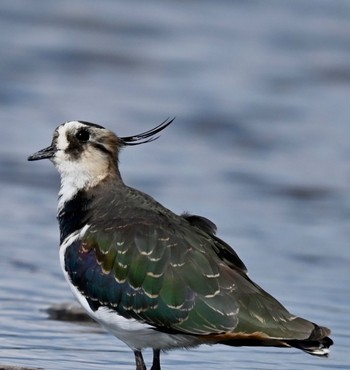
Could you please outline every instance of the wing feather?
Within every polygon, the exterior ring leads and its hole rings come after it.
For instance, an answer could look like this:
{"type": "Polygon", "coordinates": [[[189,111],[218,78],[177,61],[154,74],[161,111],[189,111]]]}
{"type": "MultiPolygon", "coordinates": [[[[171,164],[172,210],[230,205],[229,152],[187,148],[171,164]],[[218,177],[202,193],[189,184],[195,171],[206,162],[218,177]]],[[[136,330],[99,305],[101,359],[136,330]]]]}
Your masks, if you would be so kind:
{"type": "Polygon", "coordinates": [[[82,238],[74,242],[66,251],[66,267],[73,284],[83,293],[94,310],[101,306],[106,306],[127,318],[133,318],[150,324],[158,330],[187,333],[194,335],[205,335],[239,331],[248,333],[261,332],[274,337],[305,338],[309,335],[312,324],[302,319],[297,320],[278,302],[249,279],[244,271],[245,267],[226,243],[222,244],[218,238],[207,232],[208,227],[199,227],[197,221],[187,222],[185,218],[175,227],[159,218],[158,222],[139,219],[124,219],[114,221],[116,227],[104,229],[98,225],[90,227],[82,238]]]}

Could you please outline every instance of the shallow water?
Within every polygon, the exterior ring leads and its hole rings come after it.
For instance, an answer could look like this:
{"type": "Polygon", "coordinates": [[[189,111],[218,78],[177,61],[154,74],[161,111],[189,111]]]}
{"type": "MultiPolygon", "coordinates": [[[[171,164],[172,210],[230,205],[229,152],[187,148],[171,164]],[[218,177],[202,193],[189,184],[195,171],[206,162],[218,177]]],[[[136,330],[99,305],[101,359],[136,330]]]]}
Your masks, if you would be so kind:
{"type": "Polygon", "coordinates": [[[1,125],[0,148],[0,236],[0,363],[43,367],[47,369],[134,369],[134,360],[131,351],[115,338],[94,327],[49,320],[45,309],[53,304],[73,300],[60,271],[58,259],[58,229],[55,218],[59,179],[51,163],[27,163],[26,156],[50,143],[53,129],[64,120],[79,119],[100,123],[124,135],[145,131],[170,115],[178,118],[155,143],[125,150],[121,158],[121,170],[126,183],[149,193],[177,213],[186,210],[209,217],[219,226],[219,235],[233,246],[248,266],[252,278],[280,300],[294,313],[332,328],[335,342],[330,359],[318,359],[294,350],[212,347],[174,351],[162,356],[163,368],[212,369],[349,369],[350,259],[349,132],[350,102],[350,3],[346,1],[327,1],[259,2],[223,1],[220,6],[210,1],[173,2],[67,1],[61,2],[5,0],[0,3],[0,119],[1,125]]]}

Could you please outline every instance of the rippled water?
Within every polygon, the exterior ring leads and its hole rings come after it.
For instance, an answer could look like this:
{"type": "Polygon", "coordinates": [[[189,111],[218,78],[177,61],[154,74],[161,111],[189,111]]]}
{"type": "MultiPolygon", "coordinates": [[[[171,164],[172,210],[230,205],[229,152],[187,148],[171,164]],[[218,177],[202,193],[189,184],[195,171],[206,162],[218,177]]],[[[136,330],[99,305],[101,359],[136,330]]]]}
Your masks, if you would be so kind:
{"type": "Polygon", "coordinates": [[[73,300],[62,276],[58,260],[58,229],[55,218],[59,177],[50,163],[27,163],[26,156],[50,143],[53,129],[64,120],[81,119],[100,123],[125,136],[149,129],[170,115],[178,118],[155,143],[126,150],[122,156],[121,170],[127,183],[151,194],[168,207],[178,212],[186,210],[209,217],[219,226],[219,235],[232,244],[249,268],[251,277],[285,304],[292,312],[332,328],[335,343],[330,359],[318,359],[294,350],[241,348],[218,346],[171,352],[162,358],[164,369],[350,369],[350,323],[350,257],[349,246],[350,226],[349,165],[350,103],[350,2],[313,0],[281,2],[271,1],[212,1],[133,2],[113,1],[31,1],[5,0],[0,3],[0,120],[1,124],[0,147],[0,236],[0,363],[42,367],[48,369],[134,369],[133,355],[125,345],[96,327],[49,320],[45,310],[53,304],[73,300]]]}

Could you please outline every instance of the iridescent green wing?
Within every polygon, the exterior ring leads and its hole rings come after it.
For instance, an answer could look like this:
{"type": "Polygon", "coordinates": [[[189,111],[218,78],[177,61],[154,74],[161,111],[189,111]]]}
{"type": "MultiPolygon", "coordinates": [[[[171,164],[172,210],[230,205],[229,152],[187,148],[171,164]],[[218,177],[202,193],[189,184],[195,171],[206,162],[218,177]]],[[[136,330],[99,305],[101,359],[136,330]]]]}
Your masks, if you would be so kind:
{"type": "Polygon", "coordinates": [[[188,223],[174,227],[142,221],[124,221],[119,226],[117,220],[113,229],[103,229],[90,227],[82,240],[78,240],[66,251],[66,266],[72,281],[86,297],[94,310],[103,305],[110,307],[121,315],[137,319],[167,330],[176,330],[196,334],[201,334],[231,330],[237,325],[238,306],[232,296],[232,292],[235,288],[234,283],[227,273],[229,269],[217,256],[210,244],[210,239],[193,230],[188,223]]]}
{"type": "MultiPolygon", "coordinates": [[[[151,219],[113,220],[113,226],[103,229],[99,226],[89,228],[82,240],[78,240],[67,250],[66,257],[67,270],[73,283],[86,297],[93,310],[101,306],[107,306],[126,318],[134,318],[154,326],[160,330],[200,335],[230,332],[241,332],[248,333],[261,332],[273,337],[303,337],[310,328],[301,319],[295,320],[282,305],[250,280],[239,266],[235,268],[235,258],[221,258],[217,244],[221,241],[214,238],[202,229],[185,222],[169,223],[160,218],[151,219]]],[[[225,243],[219,249],[229,253],[228,247],[225,243]]]]}

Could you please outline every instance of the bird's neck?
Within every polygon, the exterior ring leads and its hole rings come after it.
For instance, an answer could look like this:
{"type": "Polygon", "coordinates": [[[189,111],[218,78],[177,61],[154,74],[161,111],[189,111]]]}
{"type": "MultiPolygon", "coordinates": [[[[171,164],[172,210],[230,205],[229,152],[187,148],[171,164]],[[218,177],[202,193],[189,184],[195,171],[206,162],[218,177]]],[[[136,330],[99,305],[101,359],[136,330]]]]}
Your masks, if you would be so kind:
{"type": "Polygon", "coordinates": [[[53,161],[61,176],[61,186],[59,196],[58,213],[63,208],[64,204],[74,198],[76,194],[82,190],[87,190],[94,188],[100,184],[107,181],[117,181],[122,182],[118,168],[118,164],[116,160],[109,158],[102,154],[94,157],[88,156],[86,153],[78,158],[73,160],[61,159],[59,156],[53,161]]]}
{"type": "Polygon", "coordinates": [[[122,195],[122,190],[125,186],[120,178],[115,173],[111,173],[94,184],[84,188],[77,185],[76,181],[70,182],[66,179],[62,180],[59,195],[57,218],[59,222],[61,243],[71,234],[81,229],[93,219],[102,217],[99,213],[105,214],[106,210],[112,202],[111,200],[116,197],[118,198],[122,195]],[[102,212],[98,212],[99,207],[102,208],[102,212]]]}
{"type": "Polygon", "coordinates": [[[82,190],[79,190],[69,199],[64,202],[58,210],[57,218],[59,223],[60,233],[60,245],[70,235],[75,232],[83,228],[88,221],[88,217],[90,210],[93,197],[88,195],[86,191],[82,190]]]}

